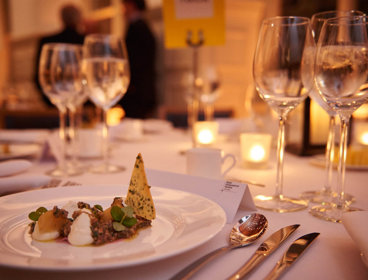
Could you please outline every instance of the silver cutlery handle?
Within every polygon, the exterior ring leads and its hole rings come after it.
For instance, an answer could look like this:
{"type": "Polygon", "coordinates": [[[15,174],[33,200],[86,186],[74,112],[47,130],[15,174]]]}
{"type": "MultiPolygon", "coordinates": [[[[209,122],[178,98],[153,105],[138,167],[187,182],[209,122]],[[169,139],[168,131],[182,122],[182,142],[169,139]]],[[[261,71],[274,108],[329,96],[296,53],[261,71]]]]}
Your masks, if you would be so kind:
{"type": "Polygon", "coordinates": [[[228,251],[232,249],[234,247],[228,246],[224,247],[222,247],[215,250],[200,258],[189,265],[180,271],[169,280],[180,280],[189,279],[204,266],[210,262],[217,257],[228,251]]]}
{"type": "Polygon", "coordinates": [[[240,269],[227,279],[228,280],[236,280],[241,279],[246,275],[254,268],[264,259],[264,255],[260,254],[254,254],[240,269]]]}

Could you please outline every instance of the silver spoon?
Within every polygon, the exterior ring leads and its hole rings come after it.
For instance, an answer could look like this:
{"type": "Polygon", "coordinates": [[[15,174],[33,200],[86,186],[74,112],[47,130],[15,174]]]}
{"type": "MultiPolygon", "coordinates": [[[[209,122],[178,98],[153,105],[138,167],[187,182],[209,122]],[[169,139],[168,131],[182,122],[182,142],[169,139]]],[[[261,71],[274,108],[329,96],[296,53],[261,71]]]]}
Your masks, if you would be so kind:
{"type": "Polygon", "coordinates": [[[228,245],[217,249],[200,258],[183,269],[171,278],[169,280],[189,279],[204,266],[217,257],[233,249],[240,248],[249,245],[255,241],[264,234],[268,225],[268,221],[264,215],[257,213],[253,213],[253,214],[245,216],[239,220],[237,224],[235,224],[230,233],[228,245]]]}

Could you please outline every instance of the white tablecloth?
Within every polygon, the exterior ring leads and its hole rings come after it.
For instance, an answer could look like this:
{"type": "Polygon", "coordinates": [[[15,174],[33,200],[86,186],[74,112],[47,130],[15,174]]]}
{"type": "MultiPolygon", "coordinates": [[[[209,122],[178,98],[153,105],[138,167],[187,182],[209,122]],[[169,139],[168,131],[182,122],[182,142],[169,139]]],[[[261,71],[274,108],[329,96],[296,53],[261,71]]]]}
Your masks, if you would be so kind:
{"type": "MultiPolygon", "coordinates": [[[[300,228],[276,251],[259,267],[247,279],[263,279],[271,269],[291,243],[300,236],[312,232],[321,232],[320,236],[283,277],[283,279],[368,279],[368,269],[360,259],[359,251],[342,225],[320,220],[310,215],[307,210],[298,212],[282,214],[259,210],[268,218],[269,227],[264,237],[251,246],[231,251],[206,267],[197,274],[193,279],[224,279],[229,276],[249,258],[264,239],[276,230],[282,227],[293,224],[301,224],[300,228]]],[[[185,173],[186,157],[181,153],[191,146],[189,134],[178,130],[171,130],[165,133],[145,134],[143,140],[136,142],[112,142],[112,162],[123,165],[127,168],[126,172],[104,175],[100,175],[88,173],[67,179],[87,186],[91,184],[128,184],[135,158],[138,152],[142,153],[147,168],[180,173],[185,173]]],[[[0,279],[141,279],[168,279],[192,261],[216,248],[225,245],[231,228],[231,224],[226,224],[223,230],[214,238],[205,244],[188,252],[166,259],[147,264],[112,270],[70,271],[51,272],[19,270],[0,267],[0,279]]],[[[284,171],[284,194],[297,197],[303,191],[317,189],[321,189],[324,178],[324,169],[311,165],[308,158],[302,158],[286,153],[284,171]]],[[[266,194],[270,195],[274,193],[275,171],[275,155],[271,160],[269,169],[260,170],[243,169],[240,162],[240,149],[238,141],[221,141],[218,145],[227,152],[235,153],[239,163],[228,175],[233,178],[253,180],[267,184],[265,188],[250,186],[252,194],[266,194]]],[[[368,171],[347,171],[346,180],[347,191],[356,197],[355,207],[368,209],[368,171]]],[[[41,162],[32,167],[30,173],[41,174],[55,166],[53,162],[41,162]]],[[[85,159],[81,162],[87,164],[93,164],[98,161],[85,159]]],[[[237,214],[237,218],[242,217],[246,212],[240,209],[237,214]]]]}

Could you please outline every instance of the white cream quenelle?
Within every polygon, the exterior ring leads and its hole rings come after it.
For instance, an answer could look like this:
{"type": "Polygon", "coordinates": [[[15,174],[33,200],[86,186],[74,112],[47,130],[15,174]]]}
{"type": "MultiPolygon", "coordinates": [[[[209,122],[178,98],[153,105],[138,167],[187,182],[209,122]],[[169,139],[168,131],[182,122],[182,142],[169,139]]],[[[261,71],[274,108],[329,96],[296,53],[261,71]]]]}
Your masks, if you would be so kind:
{"type": "Polygon", "coordinates": [[[91,227],[91,221],[90,217],[91,211],[87,209],[83,209],[81,214],[73,221],[70,232],[68,236],[68,239],[69,243],[75,246],[82,246],[92,244],[93,241],[91,227]]]}
{"type": "Polygon", "coordinates": [[[40,222],[36,222],[36,224],[34,230],[32,234],[32,238],[39,241],[47,241],[57,239],[59,236],[59,231],[57,230],[46,231],[40,230],[39,223],[40,222]]]}
{"type": "Polygon", "coordinates": [[[61,216],[56,217],[54,214],[54,210],[49,210],[44,213],[39,217],[37,222],[36,222],[34,230],[32,234],[32,238],[39,241],[47,241],[51,240],[56,239],[60,236],[60,232],[62,227],[65,223],[66,222],[66,218],[61,216]]]}

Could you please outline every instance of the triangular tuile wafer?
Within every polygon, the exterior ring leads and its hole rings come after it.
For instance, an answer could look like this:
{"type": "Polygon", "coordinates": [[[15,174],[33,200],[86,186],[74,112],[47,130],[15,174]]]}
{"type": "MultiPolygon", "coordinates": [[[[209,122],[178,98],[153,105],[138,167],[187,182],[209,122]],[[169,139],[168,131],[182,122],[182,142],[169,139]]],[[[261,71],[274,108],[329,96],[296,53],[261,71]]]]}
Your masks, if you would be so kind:
{"type": "Polygon", "coordinates": [[[125,202],[126,205],[133,207],[135,214],[147,219],[152,220],[156,217],[155,209],[152,197],[150,190],[150,186],[148,184],[144,167],[143,159],[140,153],[139,153],[136,158],[135,164],[133,170],[127,195],[125,202]]]}

